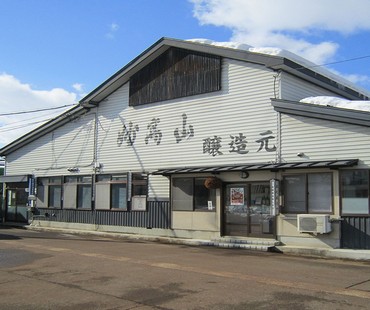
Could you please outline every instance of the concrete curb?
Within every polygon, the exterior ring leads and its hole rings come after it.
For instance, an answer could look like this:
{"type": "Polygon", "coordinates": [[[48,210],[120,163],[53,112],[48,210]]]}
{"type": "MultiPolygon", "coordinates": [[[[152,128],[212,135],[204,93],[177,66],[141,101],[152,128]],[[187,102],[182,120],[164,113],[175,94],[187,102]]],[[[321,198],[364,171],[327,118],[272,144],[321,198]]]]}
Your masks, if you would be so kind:
{"type": "Polygon", "coordinates": [[[344,259],[360,261],[370,261],[370,250],[343,249],[336,249],[314,248],[308,248],[296,246],[295,247],[291,246],[275,246],[276,250],[284,254],[315,257],[337,259],[344,259]]]}

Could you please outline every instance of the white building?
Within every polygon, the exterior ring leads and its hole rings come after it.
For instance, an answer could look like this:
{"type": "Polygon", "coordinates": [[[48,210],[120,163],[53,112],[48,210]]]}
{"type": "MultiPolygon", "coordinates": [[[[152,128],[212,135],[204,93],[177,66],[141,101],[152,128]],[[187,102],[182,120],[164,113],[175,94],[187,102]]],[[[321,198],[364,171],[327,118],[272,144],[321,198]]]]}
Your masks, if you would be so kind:
{"type": "Polygon", "coordinates": [[[331,96],[354,100],[369,100],[369,94],[334,76],[310,67],[290,55],[271,55],[259,52],[191,41],[162,38],[80,101],[78,106],[4,147],[0,151],[6,162],[6,175],[0,179],[5,183],[3,217],[5,221],[28,221],[43,226],[136,233],[175,237],[213,239],[227,236],[276,240],[286,245],[305,245],[333,248],[370,248],[369,176],[370,160],[370,112],[298,102],[309,96],[331,96]]]}

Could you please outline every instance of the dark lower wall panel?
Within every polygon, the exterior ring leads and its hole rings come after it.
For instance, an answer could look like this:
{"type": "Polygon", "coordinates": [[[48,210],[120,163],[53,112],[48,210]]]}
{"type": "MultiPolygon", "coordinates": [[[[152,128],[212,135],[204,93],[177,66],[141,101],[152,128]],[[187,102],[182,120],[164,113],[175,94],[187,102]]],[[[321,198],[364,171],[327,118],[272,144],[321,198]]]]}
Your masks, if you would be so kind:
{"type": "Polygon", "coordinates": [[[350,217],[343,217],[343,220],[341,224],[341,247],[351,249],[370,249],[370,217],[348,216],[350,217]]]}
{"type": "Polygon", "coordinates": [[[163,201],[165,202],[148,202],[147,211],[124,211],[102,210],[60,209],[54,209],[40,208],[34,216],[35,219],[46,221],[74,223],[84,224],[107,225],[132,227],[155,228],[169,229],[171,226],[171,212],[169,202],[163,201]]]}

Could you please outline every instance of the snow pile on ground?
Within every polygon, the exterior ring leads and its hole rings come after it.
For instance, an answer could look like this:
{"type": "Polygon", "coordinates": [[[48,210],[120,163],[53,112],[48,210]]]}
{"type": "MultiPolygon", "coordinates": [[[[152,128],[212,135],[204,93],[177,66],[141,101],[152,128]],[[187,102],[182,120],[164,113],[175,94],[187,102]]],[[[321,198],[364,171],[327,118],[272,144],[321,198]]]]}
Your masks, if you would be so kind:
{"type": "Polygon", "coordinates": [[[336,97],[324,96],[318,96],[316,97],[308,97],[300,100],[301,103],[306,103],[332,107],[350,109],[370,112],[370,101],[353,101],[341,98],[336,97]]]}

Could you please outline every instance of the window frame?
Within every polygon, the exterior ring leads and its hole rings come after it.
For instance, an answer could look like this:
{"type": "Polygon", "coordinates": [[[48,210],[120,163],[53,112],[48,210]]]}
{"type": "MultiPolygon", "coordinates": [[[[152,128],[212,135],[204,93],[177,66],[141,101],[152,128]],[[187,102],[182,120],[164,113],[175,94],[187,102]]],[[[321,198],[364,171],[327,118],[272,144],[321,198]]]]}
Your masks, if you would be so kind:
{"type": "Polygon", "coordinates": [[[39,208],[62,209],[63,207],[63,176],[48,176],[44,177],[37,177],[37,187],[36,198],[37,196],[36,204],[39,208]],[[59,206],[51,206],[51,196],[52,188],[60,187],[59,206]]]}
{"type": "Polygon", "coordinates": [[[212,209],[208,209],[208,205],[207,208],[206,207],[200,208],[196,206],[196,198],[195,194],[196,190],[196,180],[203,180],[203,184],[207,177],[172,177],[171,180],[171,207],[172,211],[191,212],[216,212],[217,198],[217,194],[216,189],[208,189],[208,198],[210,197],[209,195],[214,195],[211,200],[206,200],[208,201],[212,201],[212,209]],[[191,188],[189,188],[191,192],[188,196],[189,198],[191,195],[191,200],[187,208],[177,208],[175,203],[174,196],[174,182],[177,180],[184,180],[191,181],[191,188]],[[210,194],[212,190],[213,194],[210,194]]]}
{"type": "Polygon", "coordinates": [[[47,185],[48,187],[47,191],[48,195],[47,206],[49,208],[59,209],[62,209],[63,195],[63,179],[60,175],[60,177],[50,177],[49,176],[47,185]],[[56,189],[54,188],[58,188],[60,189],[59,206],[51,206],[51,193],[52,189],[56,189]],[[54,181],[57,179],[57,182],[54,181]]]}
{"type": "MultiPolygon", "coordinates": [[[[119,173],[115,174],[102,174],[96,175],[95,183],[96,195],[98,192],[98,187],[101,186],[109,186],[109,193],[107,197],[109,206],[108,208],[104,208],[100,207],[95,209],[100,210],[107,210],[120,211],[125,212],[129,210],[128,201],[128,177],[127,173],[119,173]],[[112,198],[113,190],[112,190],[114,185],[118,185],[120,184],[125,184],[126,192],[125,206],[121,208],[116,208],[112,206],[112,198]],[[99,180],[99,178],[107,178],[103,180],[99,180]],[[113,178],[122,178],[122,180],[116,179],[113,178]]],[[[96,198],[95,201],[97,200],[96,198]]]]}
{"type": "Polygon", "coordinates": [[[370,170],[368,169],[347,169],[339,171],[339,191],[340,211],[340,215],[343,216],[353,216],[370,217],[370,170]],[[368,197],[367,195],[368,205],[368,213],[343,213],[343,198],[344,190],[342,180],[343,174],[349,172],[355,172],[358,171],[366,171],[367,173],[367,191],[368,197]]]}
{"type": "Polygon", "coordinates": [[[291,173],[282,175],[283,184],[282,188],[283,192],[283,207],[281,213],[290,215],[303,214],[334,214],[334,180],[332,172],[304,172],[300,173],[291,173]],[[330,175],[330,184],[331,188],[330,195],[330,210],[316,211],[318,210],[311,211],[309,207],[310,205],[310,195],[309,180],[309,176],[314,175],[322,175],[324,174],[330,175]],[[305,190],[304,197],[304,210],[302,210],[295,212],[289,210],[287,204],[287,184],[286,177],[293,177],[296,176],[304,176],[304,192],[305,190]]]}
{"type": "MultiPolygon", "coordinates": [[[[93,179],[92,175],[69,175],[64,177],[63,188],[63,202],[71,200],[74,201],[74,206],[67,209],[89,210],[93,209],[92,197],[93,193],[93,179]],[[85,187],[90,187],[90,199],[87,207],[80,207],[84,205],[80,203],[80,198],[81,190],[85,187]],[[73,195],[67,200],[65,194],[73,195]]],[[[65,205],[62,207],[66,207],[65,205]]]]}
{"type": "Polygon", "coordinates": [[[146,173],[134,172],[129,172],[128,174],[129,184],[128,188],[130,189],[128,196],[130,208],[131,211],[137,211],[141,212],[147,210],[148,190],[148,176],[146,173]]]}
{"type": "MultiPolygon", "coordinates": [[[[97,197],[99,192],[98,187],[101,186],[109,186],[109,196],[105,197],[108,201],[109,208],[103,208],[96,205],[96,209],[101,210],[107,210],[127,212],[128,211],[146,211],[147,206],[148,192],[148,176],[146,173],[138,172],[126,172],[122,173],[102,174],[96,175],[95,181],[95,185],[96,193],[95,202],[100,201],[97,197]],[[126,193],[125,206],[122,208],[116,208],[112,206],[113,200],[113,185],[125,184],[126,193]],[[104,178],[105,176],[106,180],[99,181],[99,178],[104,178]],[[121,180],[114,178],[122,178],[121,180]],[[140,208],[135,207],[138,205],[140,208]]],[[[104,200],[104,198],[100,200],[104,200]]]]}

